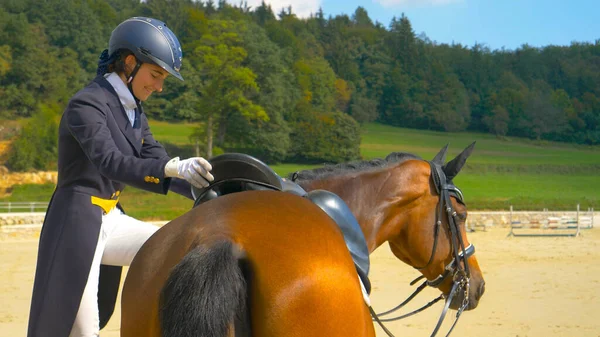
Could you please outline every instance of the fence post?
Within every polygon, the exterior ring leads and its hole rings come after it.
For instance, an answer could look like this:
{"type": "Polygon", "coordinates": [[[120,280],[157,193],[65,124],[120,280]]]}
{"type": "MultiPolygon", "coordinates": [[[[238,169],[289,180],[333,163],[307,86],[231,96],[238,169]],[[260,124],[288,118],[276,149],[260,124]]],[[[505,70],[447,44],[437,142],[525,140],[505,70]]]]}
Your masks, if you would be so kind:
{"type": "Polygon", "coordinates": [[[8,211],[10,214],[11,210],[11,202],[8,202],[8,211]]]}
{"type": "Polygon", "coordinates": [[[512,236],[513,234],[513,221],[512,219],[513,207],[514,206],[510,205],[509,221],[510,227],[510,231],[508,235],[508,236],[512,236]]]}
{"type": "Polygon", "coordinates": [[[575,237],[579,236],[580,232],[580,220],[579,216],[580,206],[581,205],[577,204],[577,230],[575,236],[575,237]]]}

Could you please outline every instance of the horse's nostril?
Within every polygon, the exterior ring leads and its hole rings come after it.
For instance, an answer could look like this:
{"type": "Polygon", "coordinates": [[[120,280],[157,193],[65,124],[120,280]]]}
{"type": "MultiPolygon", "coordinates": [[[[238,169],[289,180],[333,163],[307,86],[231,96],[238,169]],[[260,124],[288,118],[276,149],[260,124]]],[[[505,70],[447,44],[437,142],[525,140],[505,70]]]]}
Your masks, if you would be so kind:
{"type": "Polygon", "coordinates": [[[478,296],[477,294],[477,299],[481,298],[481,297],[485,291],[485,281],[482,281],[479,287],[478,296]]]}

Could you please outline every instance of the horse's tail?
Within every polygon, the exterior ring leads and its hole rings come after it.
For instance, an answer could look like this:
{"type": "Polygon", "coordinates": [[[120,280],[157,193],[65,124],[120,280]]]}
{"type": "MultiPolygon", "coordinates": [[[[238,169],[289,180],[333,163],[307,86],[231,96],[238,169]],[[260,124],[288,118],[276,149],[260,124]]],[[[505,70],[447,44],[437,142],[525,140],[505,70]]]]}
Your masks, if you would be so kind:
{"type": "Polygon", "coordinates": [[[216,337],[227,336],[236,316],[243,321],[246,314],[246,284],[243,271],[245,262],[244,253],[237,245],[227,240],[220,240],[208,246],[201,245],[194,248],[175,266],[161,292],[159,314],[162,333],[162,337],[188,337],[205,336],[216,337]]]}

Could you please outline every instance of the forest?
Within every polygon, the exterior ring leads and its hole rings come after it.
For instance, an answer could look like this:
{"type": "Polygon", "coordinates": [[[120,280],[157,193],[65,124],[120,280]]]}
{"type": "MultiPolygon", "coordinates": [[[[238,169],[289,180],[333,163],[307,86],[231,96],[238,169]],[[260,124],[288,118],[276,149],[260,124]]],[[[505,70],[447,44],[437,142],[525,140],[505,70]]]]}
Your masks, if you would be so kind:
{"type": "Polygon", "coordinates": [[[520,47],[515,50],[492,50],[482,43],[471,46],[433,42],[425,33],[416,34],[407,16],[394,17],[389,23],[374,22],[364,8],[359,7],[350,15],[329,15],[320,10],[308,18],[297,18],[292,8],[274,9],[266,4],[253,8],[243,3],[234,5],[222,1],[163,0],[0,0],[0,120],[28,119],[16,138],[7,164],[12,170],[43,169],[55,161],[57,121],[71,96],[94,78],[99,55],[107,46],[112,29],[124,19],[134,16],[148,16],[162,20],[176,33],[183,47],[184,61],[181,72],[186,81],[167,80],[164,91],[144,103],[144,110],[151,120],[192,123],[198,127],[190,139],[205,156],[233,150],[251,153],[268,162],[338,162],[359,159],[360,125],[371,122],[416,129],[452,132],[468,131],[492,134],[500,138],[515,137],[593,145],[600,144],[600,39],[592,43],[573,42],[570,46],[520,47]]]}

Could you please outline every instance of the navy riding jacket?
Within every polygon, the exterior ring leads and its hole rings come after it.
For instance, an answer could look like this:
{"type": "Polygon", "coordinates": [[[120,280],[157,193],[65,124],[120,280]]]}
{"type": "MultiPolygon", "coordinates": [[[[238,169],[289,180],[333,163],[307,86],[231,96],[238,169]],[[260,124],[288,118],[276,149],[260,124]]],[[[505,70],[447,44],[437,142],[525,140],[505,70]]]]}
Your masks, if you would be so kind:
{"type": "MultiPolygon", "coordinates": [[[[147,119],[140,106],[136,111],[136,122],[132,126],[113,86],[102,76],[98,76],[86,87],[73,96],[63,114],[59,128],[58,153],[58,182],[47,211],[40,238],[35,278],[29,320],[28,337],[68,337],[75,319],[91,266],[99,234],[103,213],[114,207],[119,207],[118,198],[126,185],[157,193],[165,194],[170,190],[191,198],[191,186],[184,180],[164,177],[164,166],[170,159],[163,146],[154,139],[150,131],[147,119]]],[[[121,275],[121,267],[101,265],[98,297],[101,328],[105,326],[113,312],[121,275]]]]}

